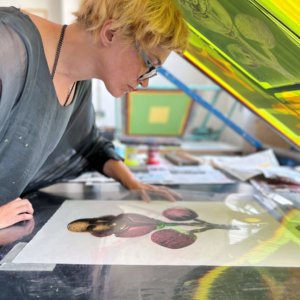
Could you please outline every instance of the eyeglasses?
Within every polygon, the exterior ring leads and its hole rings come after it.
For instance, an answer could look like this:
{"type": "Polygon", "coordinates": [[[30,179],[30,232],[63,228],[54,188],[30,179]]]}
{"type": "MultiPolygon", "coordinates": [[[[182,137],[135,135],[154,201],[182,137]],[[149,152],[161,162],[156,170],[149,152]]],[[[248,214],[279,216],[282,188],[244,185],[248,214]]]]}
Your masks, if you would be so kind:
{"type": "Polygon", "coordinates": [[[143,81],[151,78],[157,75],[157,67],[153,65],[152,61],[150,59],[144,51],[137,46],[137,49],[139,53],[145,64],[145,66],[149,69],[145,73],[138,78],[138,81],[143,81]]]}

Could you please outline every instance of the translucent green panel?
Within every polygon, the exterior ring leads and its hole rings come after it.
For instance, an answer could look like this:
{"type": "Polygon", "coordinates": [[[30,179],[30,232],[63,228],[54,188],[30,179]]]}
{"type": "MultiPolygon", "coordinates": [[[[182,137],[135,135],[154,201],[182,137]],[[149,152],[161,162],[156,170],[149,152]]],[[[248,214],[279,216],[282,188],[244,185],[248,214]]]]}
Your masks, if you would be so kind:
{"type": "Polygon", "coordinates": [[[298,0],[256,0],[256,2],[263,6],[265,9],[292,31],[296,33],[298,35],[300,35],[300,1],[298,0]]]}
{"type": "MultiPolygon", "coordinates": [[[[300,147],[300,110],[299,105],[295,105],[295,101],[300,101],[298,92],[300,88],[300,39],[295,33],[298,25],[295,21],[290,22],[287,27],[283,22],[284,18],[290,20],[287,9],[289,1],[285,1],[285,11],[280,11],[281,17],[273,15],[275,11],[280,10],[279,1],[273,1],[274,6],[267,1],[261,1],[241,0],[237,1],[219,0],[178,0],[190,29],[189,47],[183,55],[197,67],[226,89],[244,104],[265,120],[297,146],[300,147]],[[282,97],[286,92],[295,93],[290,97],[282,97]],[[268,7],[263,7],[263,2],[269,3],[268,7]],[[267,9],[272,7],[272,11],[267,9]],[[290,30],[291,26],[295,30],[290,30]]],[[[293,6],[288,8],[292,11],[293,6]]]]}

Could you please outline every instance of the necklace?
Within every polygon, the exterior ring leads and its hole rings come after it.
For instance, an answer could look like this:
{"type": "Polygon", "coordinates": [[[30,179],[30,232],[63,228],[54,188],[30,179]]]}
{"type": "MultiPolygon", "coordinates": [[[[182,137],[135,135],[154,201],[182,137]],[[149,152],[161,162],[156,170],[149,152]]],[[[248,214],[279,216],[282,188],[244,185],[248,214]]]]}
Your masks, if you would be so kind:
{"type": "MultiPolygon", "coordinates": [[[[62,47],[65,34],[65,33],[67,26],[65,23],[62,27],[56,50],[54,62],[52,69],[51,75],[51,79],[53,80],[56,70],[62,47]]],[[[64,106],[66,106],[74,88],[76,84],[76,82],[74,82],[71,88],[63,105],[64,106]]]]}

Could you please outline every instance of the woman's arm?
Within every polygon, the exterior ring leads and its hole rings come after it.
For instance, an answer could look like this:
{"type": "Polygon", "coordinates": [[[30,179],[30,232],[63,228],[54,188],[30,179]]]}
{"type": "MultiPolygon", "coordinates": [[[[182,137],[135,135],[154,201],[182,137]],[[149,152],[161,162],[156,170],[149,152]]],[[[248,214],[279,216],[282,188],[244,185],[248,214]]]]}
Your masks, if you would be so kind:
{"type": "Polygon", "coordinates": [[[150,201],[150,197],[147,191],[154,192],[164,198],[171,201],[176,201],[176,199],[180,199],[181,197],[179,194],[163,186],[155,186],[143,183],[139,181],[135,178],[133,174],[123,162],[124,161],[118,161],[111,159],[104,164],[103,173],[107,176],[112,178],[119,182],[126,188],[130,190],[139,190],[144,201],[150,201]]]}

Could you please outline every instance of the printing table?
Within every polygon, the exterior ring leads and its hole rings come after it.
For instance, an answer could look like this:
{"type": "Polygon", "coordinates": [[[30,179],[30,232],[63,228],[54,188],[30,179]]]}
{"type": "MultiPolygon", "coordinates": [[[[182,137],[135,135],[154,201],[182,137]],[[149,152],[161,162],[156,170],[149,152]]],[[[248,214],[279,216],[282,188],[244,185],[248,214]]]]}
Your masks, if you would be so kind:
{"type": "MultiPolygon", "coordinates": [[[[163,300],[174,299],[178,300],[199,299],[300,299],[300,271],[299,267],[291,268],[282,267],[204,266],[164,266],[163,262],[158,266],[130,265],[56,265],[53,270],[18,270],[18,266],[14,266],[10,264],[11,249],[16,245],[29,242],[55,212],[65,199],[125,200],[139,197],[137,193],[128,194],[124,189],[117,184],[100,184],[88,186],[76,183],[64,183],[52,186],[29,196],[35,210],[34,223],[26,223],[13,226],[0,232],[0,259],[2,259],[0,269],[0,284],[1,288],[0,299],[94,299],[117,300],[163,300]]],[[[230,193],[253,193],[252,187],[244,183],[237,184],[188,186],[184,185],[173,187],[183,193],[183,201],[187,199],[198,202],[199,197],[212,200],[221,199],[223,194],[230,193]]]]}

